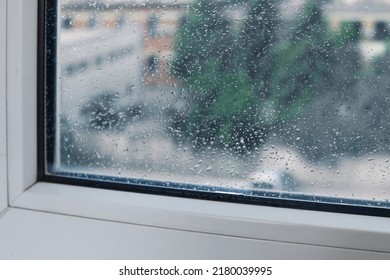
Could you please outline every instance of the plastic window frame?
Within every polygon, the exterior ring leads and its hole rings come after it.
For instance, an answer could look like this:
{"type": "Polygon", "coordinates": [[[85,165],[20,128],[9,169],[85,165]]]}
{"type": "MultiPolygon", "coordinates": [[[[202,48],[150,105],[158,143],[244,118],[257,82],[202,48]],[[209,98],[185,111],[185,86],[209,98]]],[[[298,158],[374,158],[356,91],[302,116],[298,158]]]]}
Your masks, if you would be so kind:
{"type": "Polygon", "coordinates": [[[0,0],[0,214],[8,205],[7,178],[7,164],[6,141],[6,25],[6,10],[7,4],[6,0],[0,0]]]}
{"type": "MultiPolygon", "coordinates": [[[[37,25],[38,19],[37,12],[38,0],[7,0],[7,16],[7,56],[6,73],[2,73],[0,68],[0,79],[6,75],[7,89],[7,131],[6,135],[8,160],[6,166],[8,173],[8,206],[17,208],[132,224],[235,237],[300,244],[306,244],[329,247],[390,253],[390,219],[388,218],[281,208],[210,201],[98,189],[43,182],[38,181],[37,138],[37,59],[37,25]]],[[[0,94],[0,101],[6,98],[0,94]]],[[[4,130],[4,125],[0,124],[0,129],[4,130]]],[[[5,0],[0,0],[2,5],[5,0]]],[[[0,181],[0,186],[4,183],[0,181]]]]}

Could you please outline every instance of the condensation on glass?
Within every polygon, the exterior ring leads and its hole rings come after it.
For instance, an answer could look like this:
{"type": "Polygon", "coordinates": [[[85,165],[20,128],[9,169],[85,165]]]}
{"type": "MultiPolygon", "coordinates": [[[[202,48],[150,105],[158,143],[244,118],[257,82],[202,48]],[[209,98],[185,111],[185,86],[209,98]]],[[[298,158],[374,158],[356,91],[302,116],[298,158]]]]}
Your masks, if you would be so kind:
{"type": "Polygon", "coordinates": [[[198,0],[102,1],[59,0],[58,49],[56,108],[57,124],[53,167],[51,173],[92,174],[134,179],[143,179],[229,188],[248,194],[255,190],[388,202],[390,195],[390,56],[389,46],[390,30],[390,2],[383,0],[368,1],[358,0],[301,1],[255,0],[227,1],[198,0]]]}

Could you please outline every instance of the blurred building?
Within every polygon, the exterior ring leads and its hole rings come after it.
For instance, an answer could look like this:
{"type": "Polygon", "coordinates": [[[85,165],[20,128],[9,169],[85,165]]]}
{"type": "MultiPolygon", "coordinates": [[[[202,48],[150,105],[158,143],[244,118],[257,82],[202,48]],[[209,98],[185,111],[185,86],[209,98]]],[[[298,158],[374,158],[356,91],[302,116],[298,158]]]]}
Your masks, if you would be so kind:
{"type": "Polygon", "coordinates": [[[377,56],[383,54],[386,50],[386,43],[390,38],[390,1],[386,0],[333,0],[326,7],[326,14],[331,28],[337,31],[347,24],[352,24],[359,37],[362,54],[366,61],[370,61],[377,56]]]}
{"type": "Polygon", "coordinates": [[[334,0],[326,8],[326,13],[329,19],[331,27],[338,28],[344,23],[349,22],[355,22],[359,24],[363,38],[369,40],[381,40],[388,39],[390,34],[390,1],[376,0],[334,0]]]}
{"type": "MultiPolygon", "coordinates": [[[[142,54],[143,72],[143,85],[154,85],[171,84],[175,82],[169,74],[169,63],[173,54],[172,48],[178,28],[184,21],[192,0],[157,0],[141,1],[107,0],[94,1],[86,0],[61,0],[61,25],[65,30],[74,28],[81,29],[118,28],[124,25],[136,25],[141,27],[143,46],[142,54]]],[[[360,36],[359,40],[364,58],[367,62],[374,57],[383,53],[386,49],[385,41],[390,38],[390,1],[386,0],[329,0],[325,6],[325,12],[331,28],[336,31],[340,30],[344,24],[352,24],[360,36]]],[[[284,18],[288,18],[299,11],[303,1],[291,0],[285,0],[282,4],[282,14],[284,18]]],[[[244,13],[234,11],[231,14],[233,22],[238,23],[242,18],[244,13]]]]}
{"type": "Polygon", "coordinates": [[[144,85],[153,85],[173,82],[169,74],[169,62],[172,56],[172,48],[175,36],[179,26],[184,19],[191,0],[181,0],[175,1],[157,0],[147,1],[147,3],[139,1],[135,2],[114,0],[108,1],[63,0],[61,3],[61,26],[65,29],[85,29],[120,28],[123,26],[134,25],[141,27],[143,46],[142,58],[144,71],[143,76],[144,85]]]}

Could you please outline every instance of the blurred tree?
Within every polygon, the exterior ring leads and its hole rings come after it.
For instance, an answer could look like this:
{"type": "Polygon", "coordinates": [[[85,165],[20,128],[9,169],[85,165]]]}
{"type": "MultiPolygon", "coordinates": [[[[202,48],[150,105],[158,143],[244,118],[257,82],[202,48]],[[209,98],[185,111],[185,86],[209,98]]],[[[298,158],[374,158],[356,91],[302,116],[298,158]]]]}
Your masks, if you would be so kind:
{"type": "Polygon", "coordinates": [[[362,60],[361,53],[359,49],[359,43],[362,37],[361,24],[360,22],[353,21],[349,22],[345,22],[342,24],[339,32],[334,35],[334,47],[330,53],[332,60],[332,82],[330,86],[334,86],[331,90],[334,98],[336,94],[340,97],[339,100],[346,101],[354,99],[354,88],[359,80],[361,75],[362,67],[362,60]]]}
{"type": "Polygon", "coordinates": [[[191,96],[187,111],[179,115],[179,120],[176,119],[175,131],[179,130],[181,136],[191,141],[196,148],[201,148],[219,144],[232,149],[240,149],[246,146],[246,138],[255,139],[254,135],[255,131],[254,124],[256,116],[256,100],[252,93],[251,81],[246,71],[238,63],[236,38],[230,21],[224,12],[223,7],[215,1],[198,0],[191,6],[188,18],[183,24],[177,35],[175,46],[175,55],[172,65],[172,74],[180,79],[183,84],[187,86],[191,96]]]}
{"type": "Polygon", "coordinates": [[[239,36],[239,59],[245,68],[249,76],[257,94],[262,97],[266,97],[270,95],[269,82],[274,65],[272,62],[272,57],[271,52],[276,43],[277,31],[279,22],[277,1],[261,0],[251,0],[248,14],[244,22],[242,30],[239,36]]]}
{"type": "Polygon", "coordinates": [[[172,64],[172,73],[186,84],[204,92],[209,92],[213,87],[214,81],[209,79],[195,79],[199,75],[204,75],[206,67],[218,67],[212,70],[216,73],[229,69],[232,60],[234,36],[230,22],[227,17],[223,12],[220,5],[217,1],[202,0],[198,0],[191,5],[188,17],[182,24],[180,29],[176,37],[175,48],[175,57],[172,64]]]}
{"type": "Polygon", "coordinates": [[[345,24],[339,33],[332,33],[323,15],[321,1],[307,0],[291,27],[291,32],[286,32],[287,39],[280,40],[276,34],[280,34],[279,1],[251,0],[247,9],[247,15],[236,35],[222,5],[209,0],[198,0],[191,7],[188,18],[182,25],[176,38],[175,55],[172,66],[172,72],[188,89],[190,101],[186,110],[176,114],[174,129],[179,135],[192,142],[196,148],[203,148],[215,144],[221,144],[226,148],[241,152],[257,146],[266,139],[270,131],[292,122],[297,127],[303,125],[308,133],[303,137],[295,137],[307,146],[316,146],[315,150],[321,152],[321,143],[312,139],[317,136],[310,132],[327,131],[332,128],[339,122],[330,116],[324,122],[328,126],[326,130],[321,123],[321,117],[339,109],[339,104],[333,105],[345,97],[356,85],[361,65],[361,60],[357,45],[360,34],[359,26],[354,23],[345,24]],[[297,116],[303,115],[306,120],[313,118],[313,122],[298,123],[297,116]]]}
{"type": "Polygon", "coordinates": [[[338,38],[340,42],[346,42],[359,41],[362,37],[362,26],[360,22],[356,21],[346,21],[342,23],[340,27],[340,31],[338,35],[338,38]]]}
{"type": "Polygon", "coordinates": [[[270,86],[272,94],[265,103],[265,112],[269,112],[269,122],[285,122],[294,119],[297,115],[305,110],[306,106],[314,97],[324,95],[331,78],[331,58],[329,54],[334,46],[328,26],[324,18],[320,5],[316,0],[308,0],[302,11],[298,16],[292,31],[291,37],[285,42],[280,45],[275,51],[275,64],[277,65],[273,72],[270,86]]]}
{"type": "MultiPolygon", "coordinates": [[[[342,155],[355,155],[362,151],[367,150],[362,137],[362,131],[368,129],[363,127],[363,121],[368,115],[361,110],[362,95],[368,96],[372,90],[368,90],[370,82],[362,78],[363,64],[359,44],[361,37],[360,24],[352,21],[343,23],[339,31],[330,32],[325,28],[323,34],[329,34],[322,40],[326,56],[319,56],[323,62],[319,65],[325,65],[322,73],[315,72],[319,78],[313,86],[305,108],[297,119],[291,123],[291,129],[287,129],[284,138],[289,144],[299,148],[309,160],[331,163],[337,163],[342,155]]],[[[312,42],[321,42],[321,39],[316,39],[312,42]]],[[[301,63],[307,63],[303,59],[301,63]]]]}

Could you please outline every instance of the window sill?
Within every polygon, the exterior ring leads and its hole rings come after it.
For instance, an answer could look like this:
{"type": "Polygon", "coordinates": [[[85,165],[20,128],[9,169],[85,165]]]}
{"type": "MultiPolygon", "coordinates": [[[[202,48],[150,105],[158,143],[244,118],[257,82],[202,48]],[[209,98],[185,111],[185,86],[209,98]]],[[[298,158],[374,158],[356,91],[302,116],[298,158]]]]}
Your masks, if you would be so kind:
{"type": "Polygon", "coordinates": [[[89,259],[93,260],[102,259],[111,259],[115,260],[126,259],[147,260],[166,259],[170,260],[175,259],[217,259],[221,260],[226,259],[258,259],[291,259],[389,259],[389,254],[385,253],[299,244],[248,239],[214,235],[126,224],[48,213],[11,208],[0,220],[0,259],[89,259]]]}
{"type": "Polygon", "coordinates": [[[388,241],[390,234],[390,219],[385,218],[290,209],[277,208],[210,201],[178,198],[80,187],[46,183],[37,183],[19,196],[13,203],[12,207],[108,221],[201,233],[268,241],[282,242],[377,252],[390,253],[390,245],[388,241]]]}

